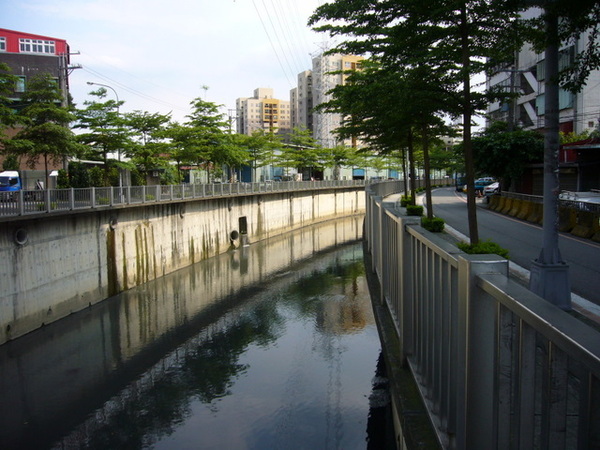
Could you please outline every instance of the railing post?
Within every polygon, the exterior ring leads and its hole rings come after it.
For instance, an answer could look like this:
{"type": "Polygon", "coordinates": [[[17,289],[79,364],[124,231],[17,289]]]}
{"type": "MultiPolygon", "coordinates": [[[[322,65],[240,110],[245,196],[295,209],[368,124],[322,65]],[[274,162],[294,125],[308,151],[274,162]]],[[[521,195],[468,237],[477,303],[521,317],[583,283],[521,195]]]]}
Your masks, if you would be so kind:
{"type": "Polygon", "coordinates": [[[23,190],[20,190],[18,194],[19,210],[20,215],[24,215],[25,208],[24,199],[24,194],[23,190]]]}
{"type": "Polygon", "coordinates": [[[396,250],[399,256],[396,276],[398,281],[398,294],[397,305],[398,323],[400,327],[399,333],[400,343],[401,357],[403,361],[414,352],[414,344],[412,331],[413,327],[412,321],[414,309],[413,274],[414,267],[412,241],[408,228],[419,224],[420,219],[417,217],[407,217],[401,217],[397,224],[398,241],[396,250]]]}
{"type": "Polygon", "coordinates": [[[458,288],[457,323],[451,338],[456,342],[455,357],[451,375],[451,386],[455,383],[455,398],[450,400],[450,412],[455,411],[456,415],[450,414],[449,430],[455,428],[456,443],[455,448],[488,448],[497,438],[496,434],[494,404],[496,400],[496,388],[495,361],[497,345],[495,341],[496,331],[494,326],[496,314],[496,303],[491,297],[478,289],[476,285],[477,275],[485,273],[501,273],[508,277],[508,260],[495,255],[465,255],[458,256],[458,288]]]}
{"type": "Polygon", "coordinates": [[[71,187],[69,190],[69,197],[70,209],[73,210],[75,209],[75,203],[74,192],[74,188],[71,187]]]}
{"type": "Polygon", "coordinates": [[[46,208],[46,212],[51,212],[51,201],[50,190],[48,187],[44,192],[45,204],[46,208]]]}
{"type": "Polygon", "coordinates": [[[92,190],[90,191],[91,197],[91,207],[94,208],[96,207],[96,202],[95,187],[91,187],[90,189],[92,190]]]}

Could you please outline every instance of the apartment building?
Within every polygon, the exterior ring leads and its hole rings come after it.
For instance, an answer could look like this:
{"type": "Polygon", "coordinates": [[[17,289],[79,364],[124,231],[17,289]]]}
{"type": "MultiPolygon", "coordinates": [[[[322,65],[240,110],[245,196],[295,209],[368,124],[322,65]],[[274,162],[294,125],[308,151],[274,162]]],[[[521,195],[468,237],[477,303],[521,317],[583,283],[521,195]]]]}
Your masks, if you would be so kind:
{"type": "MultiPolygon", "coordinates": [[[[516,127],[543,131],[545,127],[545,53],[536,53],[527,45],[515,54],[513,61],[498,66],[494,74],[486,79],[487,88],[500,88],[507,92],[517,93],[517,98],[511,101],[494,103],[489,106],[487,122],[504,121],[516,127]]],[[[559,130],[564,133],[573,133],[580,134],[598,129],[600,124],[600,69],[591,72],[581,91],[575,94],[562,89],[559,90],[559,130]]],[[[562,146],[559,155],[559,177],[562,190],[583,191],[600,188],[600,153],[597,145],[587,140],[580,142],[562,146]]],[[[585,32],[575,41],[566,43],[559,51],[559,70],[572,64],[578,54],[586,48],[590,39],[590,32],[585,32]]],[[[529,167],[524,175],[522,185],[518,187],[521,192],[541,195],[543,188],[543,171],[540,164],[536,167],[529,167]]],[[[531,9],[526,15],[530,17],[539,13],[531,9]]]]}
{"type": "Polygon", "coordinates": [[[298,74],[297,79],[297,87],[292,90],[291,97],[293,109],[292,120],[292,128],[304,128],[313,131],[313,100],[312,77],[312,70],[307,70],[298,74]]]}
{"type": "MultiPolygon", "coordinates": [[[[488,108],[488,121],[504,121],[516,126],[528,129],[537,129],[542,130],[544,126],[544,92],[545,74],[544,65],[545,61],[544,54],[535,52],[527,45],[516,54],[513,61],[498,66],[496,72],[487,79],[487,88],[500,88],[507,92],[517,93],[518,97],[514,101],[493,103],[488,108]]],[[[559,90],[560,131],[567,132],[581,133],[585,131],[591,131],[597,127],[600,114],[600,70],[591,72],[586,84],[580,92],[576,94],[563,90],[559,90]]],[[[559,59],[559,69],[573,63],[576,54],[582,52],[587,45],[590,38],[590,32],[585,32],[576,41],[569,43],[561,49],[559,59]]],[[[529,15],[536,14],[532,10],[529,15]]]]}
{"type": "MultiPolygon", "coordinates": [[[[359,56],[351,55],[332,54],[330,55],[321,54],[313,58],[312,63],[313,67],[311,80],[312,94],[312,107],[331,100],[332,96],[330,91],[336,86],[344,83],[347,76],[339,71],[355,70],[360,67],[360,62],[363,58],[359,56]]],[[[333,147],[339,143],[334,131],[342,124],[342,116],[339,114],[312,112],[313,126],[313,136],[322,146],[329,147],[333,147]]],[[[356,146],[356,142],[347,141],[346,145],[356,146]]]]}
{"type": "MultiPolygon", "coordinates": [[[[6,63],[11,70],[11,74],[17,76],[18,80],[13,91],[8,96],[12,102],[12,106],[17,110],[20,106],[20,100],[27,87],[28,81],[37,74],[48,73],[56,79],[63,95],[63,102],[65,106],[68,100],[69,86],[68,78],[70,61],[69,56],[69,46],[66,40],[57,38],[0,28],[0,63],[6,63]]],[[[32,170],[26,163],[25,158],[20,161],[20,169],[28,187],[32,187],[27,178],[41,177],[43,173],[43,166],[40,161],[32,170]]],[[[4,130],[8,136],[14,135],[15,130],[4,130]]],[[[5,157],[0,155],[0,171],[5,157]]],[[[49,169],[58,169],[62,167],[53,164],[49,169]]]]}
{"type": "Polygon", "coordinates": [[[259,130],[281,134],[289,133],[291,126],[291,114],[290,101],[274,98],[274,93],[272,88],[256,88],[253,97],[236,99],[237,129],[237,133],[242,134],[251,135],[254,131],[259,130]]]}
{"type": "Polygon", "coordinates": [[[39,73],[48,73],[55,77],[64,95],[65,101],[68,97],[68,82],[69,48],[66,40],[16,31],[0,28],[0,63],[6,63],[11,69],[11,73],[19,78],[14,91],[10,98],[17,101],[25,91],[28,79],[39,73]]]}

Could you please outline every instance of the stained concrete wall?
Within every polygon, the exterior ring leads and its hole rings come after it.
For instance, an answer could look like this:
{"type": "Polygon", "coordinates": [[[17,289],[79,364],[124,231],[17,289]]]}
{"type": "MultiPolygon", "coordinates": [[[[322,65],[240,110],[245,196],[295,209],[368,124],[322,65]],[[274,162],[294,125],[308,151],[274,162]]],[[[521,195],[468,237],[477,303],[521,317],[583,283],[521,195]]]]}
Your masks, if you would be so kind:
{"type": "Polygon", "coordinates": [[[125,290],[241,245],[243,241],[253,242],[275,236],[291,230],[334,218],[365,213],[365,188],[345,188],[205,199],[165,204],[151,204],[108,210],[96,210],[63,215],[40,216],[3,223],[0,237],[0,344],[94,304],[125,290]],[[231,234],[247,231],[232,242],[231,234]]]}
{"type": "MultiPolygon", "coordinates": [[[[98,395],[114,399],[54,446],[66,448],[78,448],[85,437],[91,437],[93,433],[135,402],[143,392],[168,377],[172,366],[183,364],[187,353],[193,353],[208,340],[238,323],[238,317],[257,300],[268,293],[281,292],[290,279],[284,275],[294,269],[296,277],[312,272],[314,260],[320,265],[327,265],[332,257],[331,248],[361,239],[363,216],[354,216],[346,219],[329,221],[270,239],[261,245],[253,245],[213,258],[208,264],[200,264],[169,274],[157,282],[151,281],[140,288],[126,291],[117,302],[107,301],[74,317],[56,323],[0,349],[0,399],[10,407],[10,414],[0,414],[0,441],[6,449],[17,449],[21,443],[35,440],[23,435],[31,432],[31,423],[35,423],[36,433],[62,436],[73,427],[61,429],[60,424],[72,424],[82,410],[96,410],[98,395]],[[131,379],[124,390],[113,381],[118,378],[131,379]],[[158,361],[154,358],[158,350],[164,357],[158,361]],[[64,383],[65,373],[69,374],[69,383],[64,383]],[[144,372],[150,376],[139,377],[144,372]]],[[[326,305],[335,311],[335,317],[351,317],[347,330],[364,320],[371,303],[341,302],[334,298],[326,305]]],[[[354,284],[341,284],[339,292],[355,290],[354,284]]],[[[350,300],[353,292],[346,292],[350,300]]]]}

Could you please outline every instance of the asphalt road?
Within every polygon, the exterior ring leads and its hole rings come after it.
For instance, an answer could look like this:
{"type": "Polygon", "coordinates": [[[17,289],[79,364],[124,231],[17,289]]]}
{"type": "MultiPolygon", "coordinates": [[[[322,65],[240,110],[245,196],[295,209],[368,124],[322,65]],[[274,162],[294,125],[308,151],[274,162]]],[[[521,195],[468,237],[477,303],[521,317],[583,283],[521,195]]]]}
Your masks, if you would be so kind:
{"type": "MultiPolygon", "coordinates": [[[[513,262],[529,271],[532,261],[538,257],[542,246],[542,230],[541,226],[488,210],[484,201],[478,201],[477,217],[480,241],[490,239],[509,251],[509,258],[513,262]]],[[[600,306],[600,244],[573,236],[567,233],[560,233],[559,240],[559,247],[563,260],[568,264],[571,283],[572,292],[593,303],[600,306]]],[[[448,225],[468,237],[466,194],[457,192],[454,187],[437,189],[433,193],[433,215],[443,218],[448,225]]]]}

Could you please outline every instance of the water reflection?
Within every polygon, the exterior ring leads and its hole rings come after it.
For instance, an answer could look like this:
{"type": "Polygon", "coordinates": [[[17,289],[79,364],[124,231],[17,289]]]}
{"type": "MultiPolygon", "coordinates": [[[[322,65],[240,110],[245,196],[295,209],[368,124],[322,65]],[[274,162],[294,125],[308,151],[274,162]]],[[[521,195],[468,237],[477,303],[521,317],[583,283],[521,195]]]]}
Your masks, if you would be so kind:
{"type": "Polygon", "coordinates": [[[366,448],[365,437],[371,377],[377,360],[379,346],[363,274],[362,248],[355,243],[361,236],[362,219],[350,219],[307,229],[203,262],[155,281],[0,347],[0,448],[66,448],[268,448],[289,447],[290,442],[302,443],[301,447],[366,448]]]}

